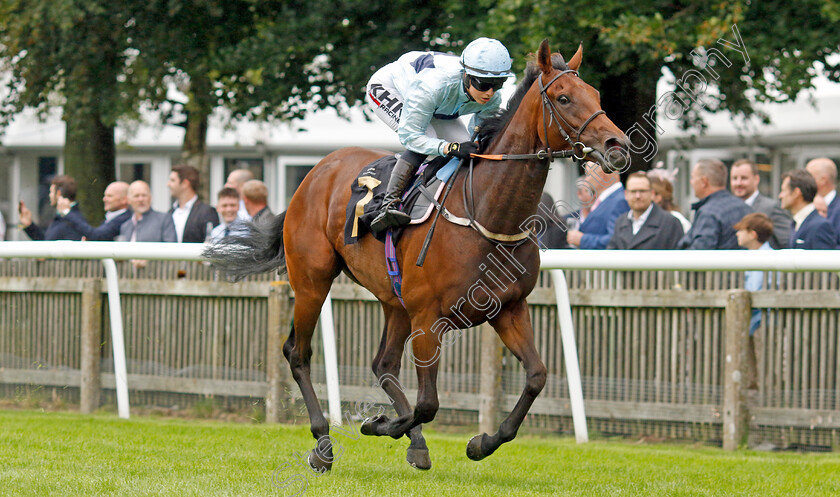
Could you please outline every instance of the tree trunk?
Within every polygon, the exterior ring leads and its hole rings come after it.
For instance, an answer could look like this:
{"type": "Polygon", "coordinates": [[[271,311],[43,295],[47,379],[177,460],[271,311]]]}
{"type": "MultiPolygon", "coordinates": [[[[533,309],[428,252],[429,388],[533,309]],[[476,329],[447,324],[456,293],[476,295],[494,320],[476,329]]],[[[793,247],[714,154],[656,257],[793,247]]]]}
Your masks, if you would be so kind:
{"type": "Polygon", "coordinates": [[[189,101],[186,105],[187,116],[187,125],[181,155],[181,161],[196,168],[199,172],[199,184],[196,190],[201,200],[207,202],[213,201],[209,190],[210,174],[206,143],[209,117],[213,109],[210,93],[210,82],[205,76],[191,77],[189,96],[189,101]]]}
{"type": "Polygon", "coordinates": [[[600,84],[602,107],[613,122],[623,131],[628,134],[634,145],[631,149],[631,166],[621,174],[624,178],[631,172],[649,170],[652,166],[652,155],[656,150],[656,134],[654,130],[656,115],[656,85],[659,75],[659,68],[636,67],[634,71],[623,75],[606,77],[600,84]],[[644,147],[645,141],[649,143],[644,147]]]}
{"type": "Polygon", "coordinates": [[[102,199],[106,186],[116,180],[114,127],[103,125],[97,112],[73,111],[74,106],[68,102],[64,109],[64,119],[66,126],[64,153],[64,173],[76,179],[78,186],[77,199],[80,209],[90,224],[96,226],[105,218],[102,199]]]}

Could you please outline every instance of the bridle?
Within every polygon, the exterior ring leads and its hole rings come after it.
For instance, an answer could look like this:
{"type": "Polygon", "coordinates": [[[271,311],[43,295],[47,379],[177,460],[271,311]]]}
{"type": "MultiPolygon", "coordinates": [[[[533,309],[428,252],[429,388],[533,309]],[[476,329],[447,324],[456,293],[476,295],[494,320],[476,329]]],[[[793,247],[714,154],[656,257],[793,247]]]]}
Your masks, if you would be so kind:
{"type": "MultiPolygon", "coordinates": [[[[602,110],[597,110],[578,128],[573,127],[560,113],[547,93],[548,88],[561,77],[568,74],[579,75],[576,70],[566,69],[555,75],[547,84],[543,85],[541,74],[537,79],[542,100],[545,148],[534,153],[522,154],[501,154],[495,155],[471,154],[471,158],[479,158],[489,160],[523,160],[534,159],[551,162],[557,158],[572,158],[580,163],[594,150],[581,142],[580,138],[589,124],[597,117],[606,113],[602,110]],[[548,130],[555,121],[562,136],[570,146],[569,150],[555,151],[551,149],[548,140],[548,130]],[[574,141],[563,125],[575,135],[574,141]]],[[[492,243],[512,247],[519,246],[535,234],[530,228],[514,235],[495,233],[482,226],[475,218],[473,213],[475,209],[472,183],[473,173],[473,160],[465,159],[469,164],[469,169],[463,185],[463,199],[466,218],[456,216],[443,206],[457,172],[451,176],[442,200],[438,203],[431,194],[424,192],[445,219],[455,224],[472,227],[484,238],[492,243]]],[[[417,265],[422,265],[433,228],[432,226],[423,247],[417,265]]]]}
{"type": "Polygon", "coordinates": [[[549,157],[553,157],[548,142],[548,131],[551,124],[555,118],[558,122],[558,127],[562,135],[571,147],[572,157],[579,161],[585,159],[592,149],[586,146],[579,140],[586,127],[599,115],[605,114],[604,110],[597,110],[577,129],[570,125],[557,109],[554,103],[547,93],[548,88],[561,77],[567,74],[578,76],[577,70],[568,69],[562,71],[556,75],[545,85],[543,85],[541,75],[538,79],[539,88],[543,103],[543,119],[546,147],[549,157]],[[577,136],[574,142],[560,123],[561,122],[577,136]],[[545,118],[548,110],[549,118],[545,118]]]}
{"type": "Polygon", "coordinates": [[[578,76],[577,70],[566,69],[555,75],[547,84],[543,85],[541,74],[538,78],[538,84],[543,105],[542,115],[546,148],[533,153],[525,154],[500,154],[494,155],[472,154],[472,157],[490,160],[519,160],[530,159],[547,160],[552,163],[555,158],[572,158],[577,161],[582,161],[594,150],[580,141],[580,137],[591,122],[600,115],[605,114],[604,110],[596,110],[578,129],[571,125],[561,114],[547,93],[548,88],[561,77],[568,74],[578,76]],[[551,149],[548,143],[548,128],[556,121],[560,133],[570,146],[570,150],[555,151],[551,149]],[[574,141],[563,125],[576,135],[574,141]]]}

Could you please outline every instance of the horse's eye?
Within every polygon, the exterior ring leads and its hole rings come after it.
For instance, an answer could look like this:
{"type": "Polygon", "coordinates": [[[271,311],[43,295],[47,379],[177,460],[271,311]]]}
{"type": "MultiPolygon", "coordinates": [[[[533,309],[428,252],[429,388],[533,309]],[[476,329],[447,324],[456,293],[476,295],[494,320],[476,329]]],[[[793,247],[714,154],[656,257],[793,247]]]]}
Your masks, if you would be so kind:
{"type": "Polygon", "coordinates": [[[570,99],[565,95],[560,95],[559,97],[558,95],[557,101],[561,104],[565,105],[570,103],[570,99]]]}

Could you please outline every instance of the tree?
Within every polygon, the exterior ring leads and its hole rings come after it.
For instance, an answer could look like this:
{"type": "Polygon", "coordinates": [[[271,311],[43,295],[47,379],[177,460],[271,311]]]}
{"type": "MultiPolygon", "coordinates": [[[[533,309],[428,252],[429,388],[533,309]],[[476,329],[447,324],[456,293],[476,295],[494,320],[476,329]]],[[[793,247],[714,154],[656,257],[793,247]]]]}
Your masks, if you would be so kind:
{"type": "Polygon", "coordinates": [[[801,2],[735,0],[731,2],[672,1],[650,0],[593,2],[580,0],[557,2],[546,0],[479,0],[473,3],[454,5],[450,11],[451,27],[447,30],[456,38],[468,38],[477,32],[498,38],[508,45],[520,69],[524,64],[523,55],[535,49],[543,38],[549,38],[553,49],[569,54],[583,41],[584,60],[581,75],[601,91],[603,107],[620,128],[629,131],[634,144],[634,169],[647,169],[655,147],[655,139],[662,131],[653,129],[657,113],[679,121],[684,128],[704,129],[699,110],[732,112],[735,116],[767,118],[756,111],[755,102],[788,102],[812,86],[815,61],[823,66],[827,75],[840,82],[840,65],[830,63],[829,56],[840,51],[840,4],[835,0],[808,0],[801,2]],[[657,101],[655,89],[663,70],[680,84],[657,101]],[[474,21],[482,13],[487,13],[477,25],[474,21]]]}
{"type": "Polygon", "coordinates": [[[128,63],[126,17],[112,2],[87,0],[1,0],[0,5],[0,59],[10,72],[0,108],[0,127],[6,126],[15,115],[26,107],[37,109],[44,118],[51,107],[62,107],[66,130],[64,157],[64,172],[75,177],[80,185],[78,200],[85,215],[93,222],[103,217],[101,199],[105,186],[114,179],[114,127],[119,117],[132,112],[138,91],[137,80],[124,70],[128,63]]]}

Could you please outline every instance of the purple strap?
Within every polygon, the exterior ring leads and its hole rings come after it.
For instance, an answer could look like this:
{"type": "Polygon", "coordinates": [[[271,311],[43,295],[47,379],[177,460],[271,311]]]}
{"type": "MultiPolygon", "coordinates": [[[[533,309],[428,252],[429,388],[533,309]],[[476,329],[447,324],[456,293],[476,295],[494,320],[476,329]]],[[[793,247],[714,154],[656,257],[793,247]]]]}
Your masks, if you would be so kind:
{"type": "Polygon", "coordinates": [[[386,234],[385,245],[386,266],[394,293],[398,298],[404,308],[405,306],[401,291],[402,279],[398,261],[396,257],[396,251],[392,236],[392,231],[389,229],[386,234]]]}

